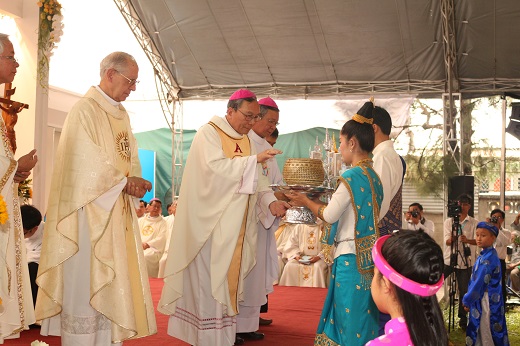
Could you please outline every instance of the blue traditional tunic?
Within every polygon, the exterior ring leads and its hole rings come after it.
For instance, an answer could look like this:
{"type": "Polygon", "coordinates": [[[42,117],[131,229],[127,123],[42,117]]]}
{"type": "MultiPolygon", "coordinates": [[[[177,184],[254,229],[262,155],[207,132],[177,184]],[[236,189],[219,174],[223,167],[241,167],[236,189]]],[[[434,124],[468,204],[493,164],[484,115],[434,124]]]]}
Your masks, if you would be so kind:
{"type": "MultiPolygon", "coordinates": [[[[332,268],[330,285],[320,320],[314,345],[363,345],[378,335],[378,310],[371,296],[370,287],[374,267],[371,254],[371,250],[379,234],[377,226],[379,214],[379,209],[383,196],[382,185],[378,176],[372,168],[370,160],[364,160],[355,167],[343,173],[339,182],[346,187],[350,196],[350,203],[346,206],[354,211],[354,228],[347,233],[352,234],[352,238],[342,239],[336,239],[338,230],[338,221],[325,230],[321,240],[325,249],[331,249],[333,244],[337,247],[340,242],[355,242],[355,253],[344,253],[335,258],[332,268]]],[[[346,217],[345,211],[340,218],[346,217]]],[[[324,214],[320,211],[320,218],[324,214]]]]}
{"type": "Polygon", "coordinates": [[[506,325],[504,303],[502,298],[501,273],[501,265],[496,251],[493,247],[489,247],[482,250],[474,266],[467,293],[463,296],[463,304],[470,309],[470,317],[466,333],[466,345],[475,345],[479,332],[487,332],[485,331],[479,331],[481,324],[481,317],[484,310],[489,309],[490,320],[489,324],[494,345],[509,345],[508,335],[506,325]],[[482,303],[484,295],[488,295],[489,307],[482,303]]]}

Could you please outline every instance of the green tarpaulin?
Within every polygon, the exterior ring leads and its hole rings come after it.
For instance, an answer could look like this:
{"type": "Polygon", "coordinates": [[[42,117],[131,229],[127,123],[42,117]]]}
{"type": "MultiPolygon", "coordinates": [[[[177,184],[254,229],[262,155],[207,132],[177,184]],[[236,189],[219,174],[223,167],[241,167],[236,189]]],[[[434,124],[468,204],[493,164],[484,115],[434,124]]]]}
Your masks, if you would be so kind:
{"type": "MultiPolygon", "coordinates": [[[[166,194],[171,187],[172,183],[172,135],[169,129],[164,128],[156,130],[134,134],[140,148],[156,151],[156,191],[156,197],[165,201],[170,198],[165,198],[166,194]]],[[[317,136],[321,148],[325,136],[326,128],[313,128],[298,132],[280,135],[276,144],[275,148],[283,151],[283,154],[276,156],[280,169],[283,170],[283,164],[287,158],[305,158],[309,157],[309,150],[315,146],[317,136]]],[[[183,130],[183,162],[185,163],[190,147],[196,132],[195,130],[183,130]]],[[[337,147],[339,148],[339,130],[328,129],[330,137],[334,133],[337,147]]]]}

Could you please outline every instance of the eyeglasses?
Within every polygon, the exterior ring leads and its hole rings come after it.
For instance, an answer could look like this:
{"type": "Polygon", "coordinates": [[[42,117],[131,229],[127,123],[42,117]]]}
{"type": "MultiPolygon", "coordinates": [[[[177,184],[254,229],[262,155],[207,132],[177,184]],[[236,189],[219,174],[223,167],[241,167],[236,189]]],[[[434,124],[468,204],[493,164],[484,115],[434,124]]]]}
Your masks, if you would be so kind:
{"type": "Polygon", "coordinates": [[[261,119],[260,115],[255,115],[257,116],[250,114],[246,114],[239,109],[236,109],[241,113],[242,113],[247,121],[251,121],[252,120],[256,122],[257,121],[261,119]]]}
{"type": "Polygon", "coordinates": [[[279,124],[279,122],[277,122],[273,119],[268,119],[267,122],[271,125],[278,126],[279,124]]]}
{"type": "Polygon", "coordinates": [[[119,71],[116,70],[116,72],[117,72],[127,80],[130,85],[130,86],[137,85],[140,81],[136,79],[131,79],[126,76],[119,71]]]}
{"type": "Polygon", "coordinates": [[[0,56],[0,58],[2,58],[10,60],[13,62],[17,63],[19,61],[13,56],[0,56]]]}

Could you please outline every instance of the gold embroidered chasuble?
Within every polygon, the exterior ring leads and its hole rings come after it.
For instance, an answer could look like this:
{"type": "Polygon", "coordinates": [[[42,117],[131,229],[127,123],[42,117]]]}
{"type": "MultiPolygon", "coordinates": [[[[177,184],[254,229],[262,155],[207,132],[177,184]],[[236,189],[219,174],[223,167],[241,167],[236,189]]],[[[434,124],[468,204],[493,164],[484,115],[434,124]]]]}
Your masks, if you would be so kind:
{"type": "MultiPolygon", "coordinates": [[[[250,272],[255,262],[257,229],[255,212],[256,194],[238,193],[249,156],[248,149],[249,141],[247,136],[237,133],[223,117],[213,117],[210,124],[206,124],[198,131],[192,144],[184,171],[176,216],[171,238],[169,252],[177,255],[168,257],[165,270],[165,282],[158,308],[160,312],[170,315],[175,314],[176,302],[184,293],[184,282],[183,273],[199,253],[207,241],[211,238],[211,259],[208,282],[211,286],[212,295],[215,300],[224,306],[227,316],[233,316],[237,313],[236,308],[237,299],[241,302],[243,294],[243,278],[250,272]]],[[[259,173],[261,167],[257,163],[258,186],[257,191],[268,189],[268,180],[259,173]]],[[[252,145],[250,155],[257,154],[252,145]]]]}
{"type": "Polygon", "coordinates": [[[78,210],[82,209],[87,217],[90,233],[91,250],[90,261],[90,305],[101,314],[111,321],[112,341],[118,342],[131,338],[143,337],[157,332],[155,319],[138,226],[132,197],[121,192],[110,211],[93,202],[121,182],[125,176],[140,176],[141,172],[136,141],[132,134],[128,116],[123,106],[113,107],[93,86],[68,114],[61,136],[54,168],[37,283],[40,287],[36,309],[38,319],[49,318],[61,313],[63,301],[63,263],[78,252],[78,210]]]}
{"type": "MultiPolygon", "coordinates": [[[[250,206],[247,205],[243,218],[237,242],[227,275],[230,296],[233,309],[238,314],[238,299],[237,292],[238,294],[239,277],[241,264],[242,250],[247,219],[247,212],[250,206]]],[[[222,142],[222,148],[226,157],[230,158],[250,156],[251,148],[250,142],[248,136],[243,136],[240,140],[229,136],[216,125],[210,122],[210,125],[214,127],[219,135],[222,142]]]]}
{"type": "Polygon", "coordinates": [[[0,154],[0,193],[6,205],[6,211],[8,215],[8,219],[0,228],[0,344],[7,337],[28,328],[35,320],[31,289],[26,258],[26,254],[18,194],[18,184],[13,182],[18,162],[14,158],[6,133],[5,122],[0,118],[0,131],[1,135],[0,154]]]}

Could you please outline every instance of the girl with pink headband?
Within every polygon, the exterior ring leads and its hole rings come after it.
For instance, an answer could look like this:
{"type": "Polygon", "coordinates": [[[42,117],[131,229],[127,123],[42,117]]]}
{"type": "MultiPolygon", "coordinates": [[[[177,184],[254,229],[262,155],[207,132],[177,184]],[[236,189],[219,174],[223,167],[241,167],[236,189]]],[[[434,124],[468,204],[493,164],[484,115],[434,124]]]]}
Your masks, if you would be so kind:
{"type": "Polygon", "coordinates": [[[448,346],[448,338],[441,311],[435,294],[443,286],[443,254],[439,245],[428,235],[422,231],[412,231],[402,230],[389,235],[379,238],[372,249],[372,253],[375,269],[371,288],[372,296],[378,308],[382,312],[390,314],[391,319],[385,326],[385,334],[365,344],[372,346],[382,345],[405,346],[417,345],[426,346],[448,346]]]}

